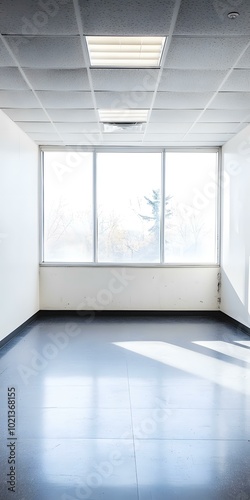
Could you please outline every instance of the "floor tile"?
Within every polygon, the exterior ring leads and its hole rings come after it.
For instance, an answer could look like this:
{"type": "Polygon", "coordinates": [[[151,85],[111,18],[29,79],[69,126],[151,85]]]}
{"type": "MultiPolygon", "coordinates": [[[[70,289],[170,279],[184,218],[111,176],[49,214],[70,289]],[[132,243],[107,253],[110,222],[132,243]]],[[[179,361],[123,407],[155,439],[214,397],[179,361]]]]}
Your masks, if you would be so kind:
{"type": "Polygon", "coordinates": [[[132,409],[132,415],[134,434],[135,438],[140,438],[145,439],[149,438],[160,439],[174,439],[178,440],[195,439],[205,439],[212,440],[216,439],[225,440],[250,440],[250,411],[245,410],[201,409],[172,409],[160,404],[158,409],[132,409]]]}
{"type": "MultiPolygon", "coordinates": [[[[23,439],[36,438],[44,439],[49,438],[88,438],[95,439],[116,438],[120,439],[125,438],[132,438],[132,431],[131,414],[130,410],[103,409],[92,407],[94,408],[35,408],[21,407],[19,403],[16,412],[16,436],[23,439]]],[[[0,433],[0,438],[4,438],[8,437],[8,431],[6,421],[6,416],[7,412],[0,411],[0,422],[1,426],[0,433]]]]}
{"type": "Polygon", "coordinates": [[[248,500],[250,491],[249,465],[250,457],[250,443],[246,441],[189,441],[181,440],[171,441],[146,440],[136,442],[136,459],[138,475],[139,493],[140,500],[163,500],[167,499],[190,500],[227,500],[231,499],[238,500],[243,499],[248,500]]]}
{"type": "Polygon", "coordinates": [[[145,317],[134,314],[117,316],[111,314],[104,316],[96,314],[94,320],[89,324],[82,318],[73,314],[68,317],[59,313],[36,320],[26,327],[0,350],[0,499],[35,500],[173,500],[250,500],[249,464],[250,460],[250,338],[229,323],[209,316],[168,316],[145,313],[145,317]],[[15,452],[16,494],[8,491],[7,476],[9,469],[10,445],[15,452]],[[8,407],[8,390],[15,387],[15,423],[7,418],[13,406],[8,407]]]}
{"type": "MultiPolygon", "coordinates": [[[[123,500],[127,499],[138,500],[133,445],[130,440],[100,440],[62,439],[24,440],[20,439],[17,443],[16,484],[16,499],[21,500],[45,500],[49,499],[60,500],[71,498],[81,498],[113,500],[118,498],[123,500]]],[[[8,471],[6,449],[0,461],[3,480],[0,486],[0,498],[7,499],[15,497],[13,492],[8,492],[7,485],[5,481],[8,471]]]]}
{"type": "Polygon", "coordinates": [[[169,408],[180,408],[178,409],[190,408],[217,409],[215,408],[231,409],[239,409],[244,408],[250,410],[250,399],[247,393],[245,394],[241,391],[229,390],[219,384],[191,382],[184,379],[182,384],[170,384],[164,385],[161,383],[153,385],[130,385],[131,404],[133,408],[143,409],[144,408],[157,408],[160,403],[169,408]]]}

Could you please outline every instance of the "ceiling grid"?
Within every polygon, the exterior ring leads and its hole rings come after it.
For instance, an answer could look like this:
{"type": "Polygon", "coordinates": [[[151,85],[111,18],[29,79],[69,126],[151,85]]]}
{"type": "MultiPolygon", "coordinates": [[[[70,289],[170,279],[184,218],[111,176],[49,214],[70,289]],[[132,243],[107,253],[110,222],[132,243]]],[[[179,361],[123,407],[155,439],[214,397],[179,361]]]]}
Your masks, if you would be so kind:
{"type": "Polygon", "coordinates": [[[25,132],[39,145],[58,145],[73,146],[80,145],[123,146],[201,147],[222,145],[250,122],[250,1],[242,0],[233,8],[229,0],[209,2],[202,0],[129,0],[123,2],[116,0],[58,0],[43,2],[36,0],[0,0],[0,108],[25,132]],[[86,37],[167,37],[159,67],[93,67],[90,63],[86,37]],[[104,128],[101,122],[102,110],[109,111],[127,110],[126,116],[131,111],[134,116],[147,116],[144,128],[104,128]],[[230,19],[227,14],[236,9],[240,15],[234,19],[230,19]]]}

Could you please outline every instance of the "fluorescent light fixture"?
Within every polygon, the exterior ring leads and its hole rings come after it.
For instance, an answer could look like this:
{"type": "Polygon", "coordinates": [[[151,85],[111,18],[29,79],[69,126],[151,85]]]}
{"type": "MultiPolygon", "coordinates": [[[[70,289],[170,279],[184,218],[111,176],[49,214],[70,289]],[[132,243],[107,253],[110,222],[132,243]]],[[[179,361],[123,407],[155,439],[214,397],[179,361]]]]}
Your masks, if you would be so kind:
{"type": "Polygon", "coordinates": [[[100,121],[104,123],[126,123],[130,122],[135,123],[143,123],[147,121],[148,113],[148,109],[99,109],[99,115],[100,121]]]}
{"type": "Polygon", "coordinates": [[[86,36],[91,66],[96,67],[123,68],[138,68],[159,67],[161,60],[163,48],[167,37],[156,37],[110,36],[86,36]]]}

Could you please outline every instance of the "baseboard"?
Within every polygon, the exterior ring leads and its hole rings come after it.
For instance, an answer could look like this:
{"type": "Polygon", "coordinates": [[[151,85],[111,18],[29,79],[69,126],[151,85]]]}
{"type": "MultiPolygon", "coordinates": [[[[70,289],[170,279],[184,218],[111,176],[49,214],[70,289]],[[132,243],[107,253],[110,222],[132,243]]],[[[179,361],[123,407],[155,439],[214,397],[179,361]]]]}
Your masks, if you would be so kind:
{"type": "Polygon", "coordinates": [[[27,320],[14,330],[8,335],[3,339],[0,342],[0,348],[1,348],[12,339],[12,338],[16,336],[25,328],[30,324],[34,322],[39,316],[39,311],[38,311],[27,320]]]}
{"type": "Polygon", "coordinates": [[[193,316],[203,318],[210,318],[229,323],[244,333],[250,335],[250,328],[224,313],[220,311],[188,311],[184,310],[180,311],[161,311],[127,310],[93,311],[79,311],[73,310],[69,311],[51,310],[39,310],[21,325],[0,341],[0,348],[10,341],[13,337],[17,336],[20,332],[30,324],[39,319],[51,318],[60,316],[63,317],[80,317],[94,314],[94,317],[124,317],[148,317],[152,316],[161,317],[191,317],[193,316]]]}
{"type": "Polygon", "coordinates": [[[246,334],[250,335],[250,328],[233,318],[225,313],[221,311],[218,312],[220,312],[220,316],[222,321],[227,322],[234,326],[239,330],[246,334]]]}
{"type": "Polygon", "coordinates": [[[173,310],[169,311],[155,310],[80,310],[40,310],[38,314],[39,314],[39,318],[53,317],[57,316],[68,317],[76,316],[80,317],[87,316],[91,315],[97,317],[109,317],[107,316],[122,317],[126,316],[128,317],[132,317],[139,316],[137,317],[156,316],[161,317],[191,316],[208,317],[219,318],[221,314],[219,310],[211,310],[205,311],[197,310],[193,311],[187,310],[173,310]]]}

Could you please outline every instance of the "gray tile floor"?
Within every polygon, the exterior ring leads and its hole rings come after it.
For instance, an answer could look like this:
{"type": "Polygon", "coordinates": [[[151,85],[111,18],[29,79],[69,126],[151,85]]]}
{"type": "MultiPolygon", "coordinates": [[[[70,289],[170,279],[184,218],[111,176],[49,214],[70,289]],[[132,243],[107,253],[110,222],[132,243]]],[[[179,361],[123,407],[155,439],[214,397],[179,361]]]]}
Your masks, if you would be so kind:
{"type": "Polygon", "coordinates": [[[218,319],[204,316],[128,316],[97,315],[89,321],[76,315],[66,316],[59,315],[38,319],[27,327],[0,350],[0,384],[1,389],[0,426],[0,499],[33,500],[164,500],[168,499],[209,500],[219,499],[250,500],[250,337],[235,327],[218,319]],[[8,411],[14,411],[12,394],[8,410],[8,389],[15,388],[15,423],[10,412],[8,426],[8,411]],[[8,491],[10,471],[16,491],[8,491]]]}

